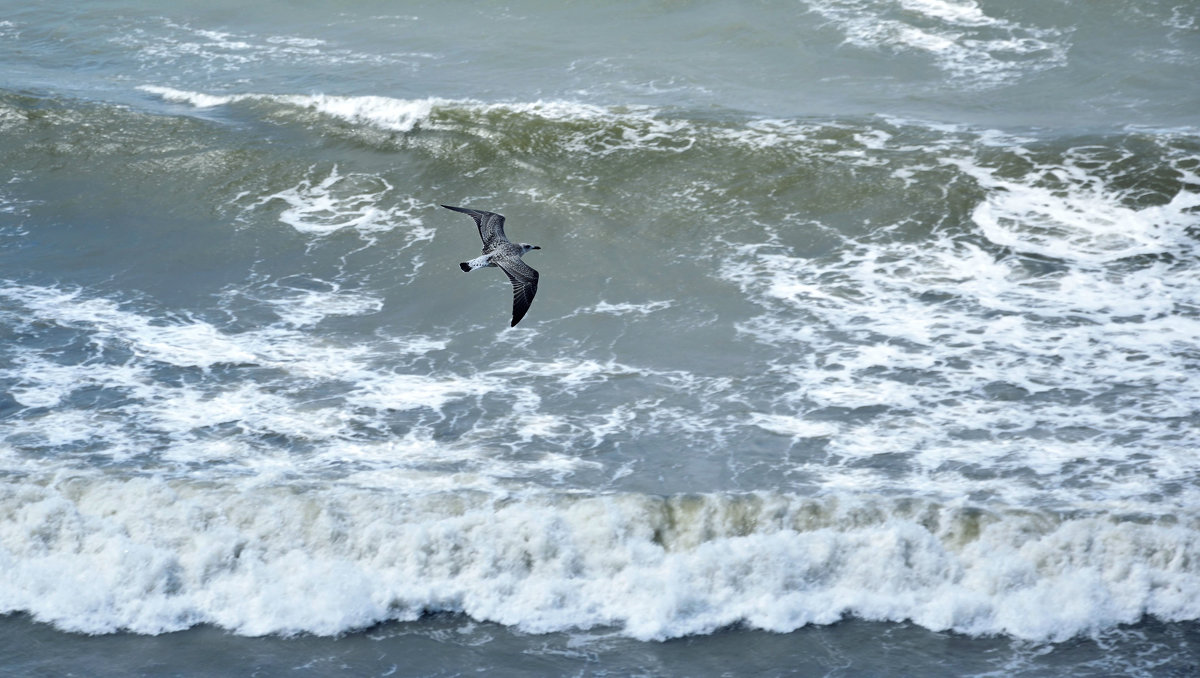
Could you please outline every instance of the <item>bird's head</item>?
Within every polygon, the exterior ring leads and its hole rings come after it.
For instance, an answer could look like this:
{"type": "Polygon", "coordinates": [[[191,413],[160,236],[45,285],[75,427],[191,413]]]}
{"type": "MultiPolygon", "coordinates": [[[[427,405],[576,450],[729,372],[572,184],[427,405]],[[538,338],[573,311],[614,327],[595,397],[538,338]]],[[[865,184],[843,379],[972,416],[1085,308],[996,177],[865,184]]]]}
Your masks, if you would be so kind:
{"type": "Polygon", "coordinates": [[[539,246],[533,245],[526,243],[522,243],[521,246],[524,253],[528,252],[532,250],[539,250],[542,248],[539,246]]]}

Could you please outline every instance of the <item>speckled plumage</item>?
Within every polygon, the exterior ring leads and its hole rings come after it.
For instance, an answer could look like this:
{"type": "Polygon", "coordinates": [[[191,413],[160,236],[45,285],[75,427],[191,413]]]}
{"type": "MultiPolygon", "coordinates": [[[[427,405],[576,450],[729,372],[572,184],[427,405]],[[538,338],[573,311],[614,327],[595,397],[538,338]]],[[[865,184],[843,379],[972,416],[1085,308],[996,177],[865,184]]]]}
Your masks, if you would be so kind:
{"type": "Polygon", "coordinates": [[[469,215],[476,223],[483,245],[482,256],[459,264],[464,273],[487,267],[498,267],[507,275],[513,287],[513,312],[510,326],[515,326],[526,314],[536,293],[540,274],[520,258],[528,251],[541,248],[534,245],[510,242],[503,230],[505,217],[496,213],[446,205],[441,207],[469,215]]]}

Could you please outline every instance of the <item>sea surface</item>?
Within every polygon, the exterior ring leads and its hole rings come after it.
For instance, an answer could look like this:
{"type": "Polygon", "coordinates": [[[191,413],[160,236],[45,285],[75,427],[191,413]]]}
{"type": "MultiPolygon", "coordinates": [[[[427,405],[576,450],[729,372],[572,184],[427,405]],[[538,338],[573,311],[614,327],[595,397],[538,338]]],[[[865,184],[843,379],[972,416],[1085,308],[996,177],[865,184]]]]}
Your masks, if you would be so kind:
{"type": "Polygon", "coordinates": [[[529,676],[1200,676],[1200,5],[1191,0],[900,0],[349,2],[102,0],[0,4],[0,675],[529,676]],[[511,286],[499,270],[459,271],[481,246],[473,222],[439,203],[504,213],[509,237],[542,247],[524,257],[542,276],[530,313],[511,329],[511,286]]]}

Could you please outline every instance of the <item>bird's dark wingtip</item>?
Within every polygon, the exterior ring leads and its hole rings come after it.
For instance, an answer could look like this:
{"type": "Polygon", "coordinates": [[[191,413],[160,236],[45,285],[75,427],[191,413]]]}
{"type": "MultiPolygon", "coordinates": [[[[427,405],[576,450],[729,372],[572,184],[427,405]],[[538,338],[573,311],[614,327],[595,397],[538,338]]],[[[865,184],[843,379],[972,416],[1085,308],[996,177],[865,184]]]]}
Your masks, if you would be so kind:
{"type": "Polygon", "coordinates": [[[464,262],[460,262],[459,266],[463,272],[470,272],[471,269],[468,263],[464,262]]]}

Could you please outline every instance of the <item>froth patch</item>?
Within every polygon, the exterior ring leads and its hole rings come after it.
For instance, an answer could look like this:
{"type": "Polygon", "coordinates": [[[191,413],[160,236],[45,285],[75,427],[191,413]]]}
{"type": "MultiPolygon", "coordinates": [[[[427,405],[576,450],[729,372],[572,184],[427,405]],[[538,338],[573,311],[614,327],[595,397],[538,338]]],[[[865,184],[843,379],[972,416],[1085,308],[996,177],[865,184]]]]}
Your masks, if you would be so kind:
{"type": "Polygon", "coordinates": [[[895,175],[910,176],[953,168],[971,192],[949,191],[946,202],[968,197],[957,221],[949,217],[929,234],[911,232],[906,223],[882,225],[829,254],[807,254],[782,243],[795,241],[794,222],[770,230],[768,241],[732,246],[720,274],[738,285],[762,311],[738,326],[744,335],[779,349],[769,369],[792,388],[763,397],[750,424],[793,439],[794,472],[830,489],[919,487],[944,497],[975,493],[1013,503],[1073,506],[1126,502],[1138,506],[1187,506],[1194,494],[1186,480],[1198,467],[1186,452],[1200,441],[1183,423],[1200,405],[1200,392],[1190,375],[1200,334],[1200,284],[1194,274],[1200,191],[1193,149],[1169,134],[1123,137],[1071,148],[1028,140],[997,144],[994,136],[947,129],[935,163],[921,153],[907,166],[893,154],[909,135],[901,129],[876,138],[895,175]],[[1165,180],[1145,182],[1141,168],[1149,162],[1165,180]],[[833,430],[812,423],[837,420],[833,430]]]}
{"type": "MultiPolygon", "coordinates": [[[[292,328],[311,324],[330,314],[374,312],[379,300],[331,290],[281,302],[301,304],[302,309],[282,312],[280,324],[234,334],[199,319],[157,320],[111,301],[53,288],[8,285],[0,288],[0,297],[13,307],[5,312],[32,347],[8,346],[12,362],[2,372],[14,400],[27,410],[6,433],[6,441],[28,451],[78,442],[74,448],[121,459],[140,454],[187,463],[186,449],[203,450],[206,458],[191,460],[212,465],[210,441],[231,435],[232,452],[223,462],[233,468],[273,454],[276,444],[338,447],[355,429],[382,427],[375,419],[397,410],[438,408],[453,400],[470,399],[503,386],[495,379],[465,379],[452,375],[412,374],[380,368],[376,356],[385,349],[395,362],[444,348],[446,343],[417,336],[371,344],[343,346],[319,342],[292,328]],[[88,350],[50,357],[36,347],[37,333],[47,327],[66,331],[88,350]],[[64,427],[71,421],[82,431],[105,432],[93,440],[67,435],[64,427]],[[325,396],[310,404],[316,392],[325,396]],[[55,407],[53,415],[38,412],[55,407]]],[[[320,466],[300,455],[292,460],[295,472],[317,471],[320,466]]],[[[71,456],[60,459],[70,467],[71,456]]]]}
{"type": "Polygon", "coordinates": [[[358,316],[376,313],[382,309],[384,303],[380,298],[364,293],[346,293],[335,288],[331,290],[298,290],[291,296],[281,299],[269,299],[265,302],[272,306],[285,324],[295,327],[312,327],[330,316],[358,316]]]}
{"type": "Polygon", "coordinates": [[[183,321],[158,321],[122,310],[119,305],[107,299],[85,297],[79,290],[71,291],[45,287],[8,285],[0,288],[0,293],[24,305],[36,313],[68,326],[93,328],[97,342],[111,342],[115,348],[127,346],[146,359],[181,366],[207,367],[220,363],[236,363],[253,362],[257,357],[208,323],[183,321]]]}
{"type": "Polygon", "coordinates": [[[942,70],[958,81],[972,87],[1002,85],[1028,74],[1066,64],[1069,45],[1061,31],[1025,25],[990,15],[971,0],[807,0],[811,10],[827,19],[845,33],[845,42],[857,47],[926,54],[942,70]]]}
{"type": "Polygon", "coordinates": [[[402,67],[414,68],[434,56],[426,53],[406,52],[368,53],[341,47],[319,38],[289,35],[267,35],[219,30],[178,23],[168,19],[147,19],[148,28],[136,24],[119,29],[116,36],[109,38],[112,43],[132,49],[136,58],[149,68],[170,64],[178,71],[220,72],[236,71],[265,61],[314,67],[353,64],[372,64],[391,68],[402,67]]]}
{"type": "MultiPolygon", "coordinates": [[[[306,329],[331,314],[375,312],[379,300],[330,285],[322,291],[267,285],[255,291],[257,303],[300,307],[280,310],[277,323],[237,332],[194,318],[159,319],[135,306],[53,288],[11,285],[0,288],[3,311],[20,340],[5,348],[9,366],[0,370],[19,411],[0,433],[6,446],[0,469],[23,473],[29,458],[41,458],[45,465],[70,473],[95,463],[120,463],[148,472],[197,474],[218,483],[239,477],[259,484],[294,479],[392,484],[397,491],[423,491],[421,487],[513,488],[535,483],[560,484],[577,472],[601,472],[604,467],[579,452],[597,446],[633,415],[624,411],[555,413],[542,407],[542,397],[567,398],[623,375],[640,375],[690,390],[685,374],[657,374],[619,363],[564,359],[546,362],[502,361],[486,370],[430,369],[427,355],[445,350],[447,341],[417,335],[366,339],[348,344],[319,339],[306,329]],[[76,348],[60,353],[45,353],[39,343],[47,331],[76,348]]],[[[654,404],[640,401],[633,406],[645,411],[654,404]]]]}
{"type": "Polygon", "coordinates": [[[388,231],[402,225],[410,234],[409,244],[432,238],[432,230],[423,227],[421,217],[414,215],[419,206],[415,199],[404,197],[398,205],[392,185],[380,176],[357,173],[341,174],[335,165],[324,176],[314,169],[296,185],[258,199],[250,209],[267,207],[283,203],[277,219],[301,233],[317,236],[326,236],[342,230],[351,230],[366,235],[388,231]]]}
{"type": "Polygon", "coordinates": [[[1200,193],[1181,189],[1165,204],[1141,207],[1131,207],[1129,194],[1108,187],[1097,179],[1095,165],[1109,166],[1117,164],[1119,159],[1094,160],[1087,157],[1104,149],[1081,149],[1077,156],[1057,165],[1038,164],[1022,177],[1005,177],[993,169],[965,160],[954,163],[987,190],[987,198],[976,207],[972,216],[985,236],[994,243],[1021,252],[1068,260],[1078,264],[1097,264],[1145,254],[1160,254],[1175,250],[1187,243],[1186,231],[1197,224],[1196,210],[1200,205],[1200,193]]]}
{"type": "Polygon", "coordinates": [[[835,435],[839,430],[838,425],[830,422],[816,421],[810,421],[800,417],[774,414],[754,413],[749,421],[756,426],[772,432],[799,438],[819,438],[835,435]]]}
{"type": "Polygon", "coordinates": [[[660,301],[650,301],[639,303],[624,302],[620,303],[612,303],[603,300],[591,308],[585,309],[580,313],[608,314],[620,316],[627,315],[636,315],[645,316],[674,306],[674,302],[666,300],[660,301]]]}

